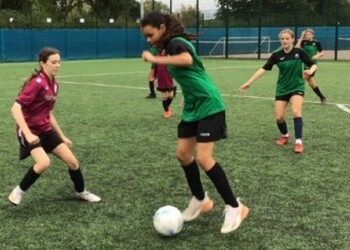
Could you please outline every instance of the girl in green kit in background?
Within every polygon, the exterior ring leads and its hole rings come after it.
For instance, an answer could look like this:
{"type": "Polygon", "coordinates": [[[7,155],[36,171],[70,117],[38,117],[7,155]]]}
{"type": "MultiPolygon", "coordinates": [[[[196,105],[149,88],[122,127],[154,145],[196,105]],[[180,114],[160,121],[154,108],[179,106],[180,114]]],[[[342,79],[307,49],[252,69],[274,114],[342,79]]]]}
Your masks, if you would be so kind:
{"type": "Polygon", "coordinates": [[[271,71],[274,65],[278,65],[279,73],[276,86],[275,97],[275,117],[277,126],[282,136],[276,141],[277,145],[282,146],[287,144],[290,139],[286,121],[286,110],[290,102],[293,118],[295,137],[294,153],[301,153],[305,150],[302,141],[303,123],[302,114],[302,110],[305,88],[303,77],[308,77],[313,75],[317,68],[316,64],[312,61],[305,51],[299,48],[293,46],[295,37],[294,32],[289,29],[285,29],[280,32],[279,37],[281,48],[272,53],[270,57],[263,67],[257,70],[250,78],[247,82],[240,86],[240,91],[243,92],[250,88],[253,83],[258,79],[267,71],[271,71]],[[302,66],[304,63],[308,68],[303,71],[302,66]]]}
{"type": "MultiPolygon", "coordinates": [[[[314,31],[311,29],[307,29],[302,32],[301,36],[296,45],[297,48],[301,48],[304,49],[309,56],[313,61],[313,62],[317,64],[317,59],[318,59],[324,55],[324,50],[323,52],[322,46],[320,42],[316,40],[314,40],[314,31]]],[[[315,79],[314,78],[316,73],[315,71],[312,75],[308,76],[305,77],[305,79],[308,83],[309,85],[319,98],[320,98],[321,104],[325,104],[327,101],[326,102],[326,97],[324,96],[316,83],[315,79]]],[[[304,69],[308,69],[306,65],[304,69]]]]}

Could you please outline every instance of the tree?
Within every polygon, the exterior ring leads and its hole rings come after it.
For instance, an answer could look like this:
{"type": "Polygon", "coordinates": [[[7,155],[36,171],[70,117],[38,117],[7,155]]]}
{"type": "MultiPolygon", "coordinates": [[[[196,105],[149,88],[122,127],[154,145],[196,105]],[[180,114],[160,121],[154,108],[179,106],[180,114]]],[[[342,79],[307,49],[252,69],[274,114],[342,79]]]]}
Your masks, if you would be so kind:
{"type": "MultiPolygon", "coordinates": [[[[195,27],[197,24],[197,12],[196,8],[190,5],[188,6],[181,5],[180,11],[179,15],[182,22],[187,27],[195,27]]],[[[201,16],[201,13],[198,14],[201,16]]]]}
{"type": "Polygon", "coordinates": [[[130,1],[110,0],[85,0],[85,3],[89,5],[91,8],[91,12],[95,15],[100,18],[117,17],[124,11],[125,3],[123,2],[130,2],[130,1]]]}
{"type": "Polygon", "coordinates": [[[301,0],[297,1],[293,0],[217,0],[218,6],[219,8],[216,15],[216,18],[223,20],[226,14],[228,16],[233,24],[237,24],[244,23],[250,25],[252,20],[256,20],[260,14],[263,19],[271,25],[275,26],[320,25],[325,25],[334,24],[337,19],[344,19],[349,18],[349,14],[350,2],[347,0],[301,0]],[[261,3],[262,9],[260,10],[260,5],[261,3]]]}
{"type": "Polygon", "coordinates": [[[170,13],[170,8],[165,4],[159,1],[151,0],[145,0],[144,3],[144,12],[145,14],[149,13],[153,11],[158,11],[164,13],[170,13]]]}
{"type": "Polygon", "coordinates": [[[17,10],[15,11],[24,12],[28,10],[28,9],[31,5],[31,1],[29,0],[0,0],[0,9],[17,10]]]}

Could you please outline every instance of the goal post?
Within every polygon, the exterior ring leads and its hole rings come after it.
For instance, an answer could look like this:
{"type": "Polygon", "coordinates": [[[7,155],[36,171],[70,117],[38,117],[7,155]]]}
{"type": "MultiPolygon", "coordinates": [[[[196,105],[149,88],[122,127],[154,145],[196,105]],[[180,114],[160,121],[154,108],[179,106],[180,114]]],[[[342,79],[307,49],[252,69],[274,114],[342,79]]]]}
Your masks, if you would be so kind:
{"type": "MultiPolygon", "coordinates": [[[[247,36],[245,37],[228,37],[228,40],[226,42],[226,37],[221,37],[215,41],[207,41],[205,40],[199,41],[201,48],[201,54],[211,57],[224,57],[227,51],[230,56],[242,54],[242,55],[247,54],[254,54],[258,53],[259,45],[259,37],[247,36]]],[[[269,36],[262,36],[260,41],[261,53],[271,53],[271,40],[269,36]]]]}
{"type": "Polygon", "coordinates": [[[338,37],[338,49],[343,50],[350,50],[350,38],[344,37],[338,37]]]}

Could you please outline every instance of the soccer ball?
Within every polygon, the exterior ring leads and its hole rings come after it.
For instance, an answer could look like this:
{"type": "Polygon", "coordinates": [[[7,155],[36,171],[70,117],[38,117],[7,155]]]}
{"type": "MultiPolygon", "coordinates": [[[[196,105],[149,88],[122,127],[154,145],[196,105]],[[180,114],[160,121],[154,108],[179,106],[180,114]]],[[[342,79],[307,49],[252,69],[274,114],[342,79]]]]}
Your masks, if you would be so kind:
{"type": "Polygon", "coordinates": [[[161,235],[166,236],[171,236],[179,233],[183,227],[184,223],[182,215],[180,211],[180,210],[173,206],[168,205],[162,207],[158,209],[154,215],[153,219],[153,223],[155,228],[161,235]]]}

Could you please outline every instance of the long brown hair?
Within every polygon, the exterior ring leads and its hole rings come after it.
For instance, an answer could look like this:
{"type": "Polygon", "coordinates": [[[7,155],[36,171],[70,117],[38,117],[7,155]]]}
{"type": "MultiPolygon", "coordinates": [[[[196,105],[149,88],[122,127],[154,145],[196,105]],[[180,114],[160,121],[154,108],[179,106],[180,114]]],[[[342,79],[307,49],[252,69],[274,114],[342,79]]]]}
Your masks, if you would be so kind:
{"type": "MultiPolygon", "coordinates": [[[[59,50],[49,47],[45,47],[41,49],[38,54],[38,61],[40,66],[40,62],[46,63],[48,59],[51,55],[58,54],[60,54],[59,50]]],[[[42,70],[40,67],[40,70],[39,70],[35,68],[34,71],[34,72],[24,83],[21,88],[21,91],[19,92],[22,92],[26,85],[35,77],[39,75],[42,70]]]]}
{"type": "Polygon", "coordinates": [[[198,36],[191,34],[189,34],[185,33],[185,28],[183,24],[175,17],[171,15],[167,14],[163,14],[159,12],[152,12],[148,14],[141,20],[141,27],[144,27],[148,25],[159,29],[162,24],[166,26],[166,31],[162,37],[160,42],[161,46],[160,50],[161,49],[164,48],[169,42],[172,38],[180,36],[183,37],[188,40],[196,40],[198,36]]]}

